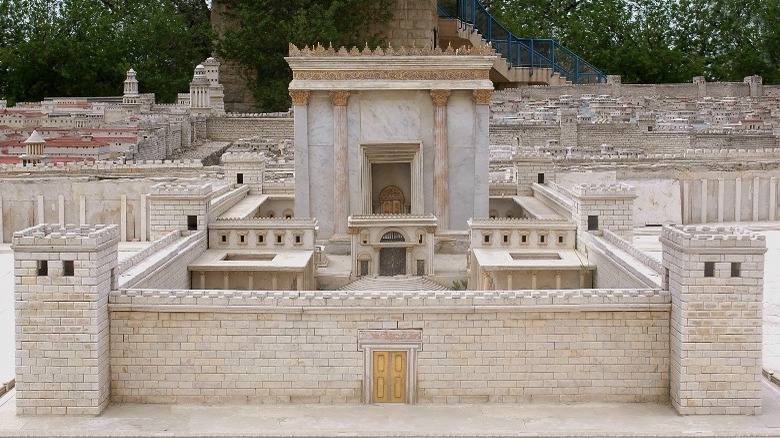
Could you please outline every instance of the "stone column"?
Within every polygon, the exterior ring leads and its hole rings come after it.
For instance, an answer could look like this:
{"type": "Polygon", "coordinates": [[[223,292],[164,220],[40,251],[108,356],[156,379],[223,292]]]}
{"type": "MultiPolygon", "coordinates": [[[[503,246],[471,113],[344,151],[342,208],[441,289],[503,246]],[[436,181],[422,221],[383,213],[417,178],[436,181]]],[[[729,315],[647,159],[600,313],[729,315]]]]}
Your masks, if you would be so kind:
{"type": "Polygon", "coordinates": [[[82,225],[87,223],[86,216],[86,197],[85,195],[81,195],[79,201],[79,224],[82,225]]]}
{"type": "Polygon", "coordinates": [[[147,242],[148,228],[147,197],[146,195],[141,195],[140,210],[141,229],[140,232],[140,240],[143,242],[147,242]]]}
{"type": "Polygon", "coordinates": [[[769,200],[769,220],[774,221],[776,217],[777,201],[776,195],[777,181],[777,177],[770,178],[769,195],[770,199],[769,200]]]}
{"type": "Polygon", "coordinates": [[[330,98],[333,105],[334,139],[334,235],[342,237],[346,235],[349,207],[348,147],[347,104],[349,97],[349,91],[339,90],[330,92],[330,98]]]}
{"type": "Polygon", "coordinates": [[[735,181],[735,211],[734,216],[735,214],[734,221],[737,222],[741,222],[741,209],[742,193],[741,184],[742,180],[738,177],[735,181]]]}
{"type": "MultiPolygon", "coordinates": [[[[35,223],[37,224],[41,224],[45,223],[45,208],[44,199],[43,195],[37,195],[37,217],[35,223]]],[[[59,225],[63,225],[65,224],[61,224],[59,225]]]]}
{"type": "Polygon", "coordinates": [[[434,147],[435,151],[434,162],[434,184],[433,188],[434,196],[434,214],[439,220],[439,226],[445,229],[449,229],[449,183],[448,160],[448,135],[447,102],[451,94],[451,90],[431,90],[430,92],[434,106],[434,147]]]}
{"type": "Polygon", "coordinates": [[[690,184],[688,180],[682,180],[683,187],[682,196],[682,221],[685,225],[691,222],[690,213],[690,184]]]}
{"type": "Polygon", "coordinates": [[[725,197],[724,192],[724,185],[725,183],[724,178],[718,178],[718,204],[717,208],[718,216],[718,222],[723,222],[724,218],[724,202],[725,197]]]}
{"type": "Polygon", "coordinates": [[[290,92],[294,113],[294,137],[295,159],[295,175],[296,179],[295,192],[294,213],[296,217],[310,217],[309,181],[308,144],[308,102],[310,95],[309,90],[291,90],[290,92]]]}
{"type": "Polygon", "coordinates": [[[753,202],[752,221],[759,221],[759,207],[760,185],[760,177],[754,177],[753,184],[753,202]]]}
{"type": "Polygon", "coordinates": [[[707,223],[708,217],[708,179],[702,179],[701,182],[701,213],[700,223],[707,223]]]}
{"type": "Polygon", "coordinates": [[[120,242],[127,242],[127,195],[121,195],[120,198],[120,242]]]}
{"type": "Polygon", "coordinates": [[[65,206],[64,195],[59,193],[58,198],[58,216],[59,224],[64,226],[66,224],[65,211],[65,206]]]}
{"type": "Polygon", "coordinates": [[[474,206],[473,217],[478,218],[488,217],[489,211],[489,143],[490,103],[493,91],[492,89],[480,89],[473,92],[476,105],[475,110],[475,126],[476,130],[475,153],[475,163],[474,206]]]}

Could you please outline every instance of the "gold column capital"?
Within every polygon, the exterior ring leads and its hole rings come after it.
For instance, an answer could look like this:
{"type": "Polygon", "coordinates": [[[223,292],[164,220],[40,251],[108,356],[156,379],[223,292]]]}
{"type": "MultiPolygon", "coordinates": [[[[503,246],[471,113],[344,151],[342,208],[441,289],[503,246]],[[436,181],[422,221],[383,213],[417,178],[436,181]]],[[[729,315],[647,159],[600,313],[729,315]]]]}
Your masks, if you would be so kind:
{"type": "Polygon", "coordinates": [[[487,89],[478,89],[473,91],[474,98],[477,105],[489,105],[490,103],[493,92],[493,90],[487,89]]]}
{"type": "Polygon", "coordinates": [[[437,107],[445,106],[451,94],[451,90],[443,89],[433,89],[435,90],[430,90],[430,92],[434,105],[437,107]]]}
{"type": "Polygon", "coordinates": [[[310,90],[290,90],[289,93],[292,99],[292,104],[295,106],[304,106],[308,105],[308,101],[310,96],[310,90]]]}
{"type": "Polygon", "coordinates": [[[330,92],[330,97],[331,103],[335,106],[346,106],[349,98],[350,92],[346,90],[334,90],[330,92]]]}

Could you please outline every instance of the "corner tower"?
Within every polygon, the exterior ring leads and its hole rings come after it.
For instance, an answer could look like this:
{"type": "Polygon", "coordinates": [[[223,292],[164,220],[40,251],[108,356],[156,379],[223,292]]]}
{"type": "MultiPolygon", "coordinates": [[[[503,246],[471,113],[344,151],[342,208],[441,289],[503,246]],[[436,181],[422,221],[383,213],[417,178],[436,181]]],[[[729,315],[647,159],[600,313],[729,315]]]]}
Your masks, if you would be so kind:
{"type": "Polygon", "coordinates": [[[757,415],[761,413],[763,268],[766,245],[764,236],[738,227],[664,227],[661,238],[665,276],[672,299],[670,342],[670,394],[672,404],[680,414],[732,414],[757,415]]]}
{"type": "Polygon", "coordinates": [[[43,224],[14,233],[12,244],[15,261],[16,369],[16,399],[17,413],[21,415],[99,415],[108,404],[110,392],[108,297],[111,289],[112,272],[117,265],[118,227],[114,225],[106,226],[64,226],[43,224]]]}

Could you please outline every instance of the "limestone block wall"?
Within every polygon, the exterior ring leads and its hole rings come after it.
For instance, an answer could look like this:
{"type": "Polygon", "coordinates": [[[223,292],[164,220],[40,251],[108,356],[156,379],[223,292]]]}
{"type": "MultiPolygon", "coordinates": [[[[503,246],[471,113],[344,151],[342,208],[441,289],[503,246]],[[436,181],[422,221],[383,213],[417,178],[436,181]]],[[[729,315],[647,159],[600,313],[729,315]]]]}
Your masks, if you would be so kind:
{"type": "Polygon", "coordinates": [[[272,139],[276,141],[291,139],[294,137],[293,118],[289,115],[270,117],[259,114],[254,117],[245,115],[243,116],[232,116],[229,114],[225,116],[215,117],[209,117],[206,123],[206,135],[209,140],[216,141],[234,141],[242,138],[259,137],[263,139],[272,139]]]}
{"type": "Polygon", "coordinates": [[[588,260],[597,266],[593,278],[593,288],[602,288],[630,287],[634,288],[661,287],[662,283],[661,274],[653,267],[657,267],[657,262],[648,265],[645,259],[636,257],[633,253],[621,245],[617,245],[611,240],[587,233],[578,235],[578,250],[587,256],[588,260]]]}
{"type": "Polygon", "coordinates": [[[460,403],[545,401],[574,402],[590,400],[636,402],[668,400],[669,375],[669,298],[667,292],[648,290],[595,291],[441,292],[385,292],[381,293],[313,292],[190,291],[186,296],[175,291],[128,291],[111,293],[111,339],[112,401],[122,403],[360,403],[364,398],[365,352],[358,349],[358,329],[422,329],[422,346],[416,360],[416,398],[419,403],[460,403]]]}
{"type": "Polygon", "coordinates": [[[763,276],[764,258],[766,244],[764,235],[732,227],[678,227],[664,227],[661,237],[663,248],[663,265],[667,272],[668,288],[672,296],[671,335],[671,404],[682,414],[730,414],[757,415],[761,413],[761,392],[762,370],[761,361],[763,276]]]}
{"type": "Polygon", "coordinates": [[[621,183],[617,184],[580,184],[572,186],[570,193],[574,202],[573,219],[577,222],[578,230],[583,231],[590,229],[589,225],[590,217],[595,216],[597,229],[607,229],[624,238],[630,239],[633,233],[633,202],[636,197],[635,188],[626,184],[621,183]]]}
{"type": "Polygon", "coordinates": [[[264,250],[268,251],[291,250],[313,250],[315,245],[317,221],[311,218],[279,219],[262,218],[264,219],[220,220],[211,223],[208,232],[209,247],[213,249],[250,250],[264,250]]]}
{"type": "Polygon", "coordinates": [[[204,253],[208,248],[206,231],[202,230],[180,239],[162,248],[157,252],[148,256],[144,262],[136,264],[132,269],[128,270],[124,276],[118,279],[118,288],[132,288],[155,289],[161,288],[182,289],[186,290],[191,287],[188,266],[204,253]]]}
{"type": "Polygon", "coordinates": [[[385,31],[387,42],[392,46],[398,48],[402,46],[409,47],[434,47],[434,33],[438,26],[438,14],[435,0],[395,0],[395,4],[391,6],[393,13],[393,21],[386,27],[385,31]]]}
{"type": "Polygon", "coordinates": [[[151,240],[155,240],[175,230],[192,231],[205,230],[208,222],[208,208],[210,199],[212,195],[212,187],[210,183],[200,185],[181,183],[161,183],[152,186],[149,198],[150,220],[149,232],[151,240]],[[189,221],[191,216],[195,218],[194,230],[189,221]]]}

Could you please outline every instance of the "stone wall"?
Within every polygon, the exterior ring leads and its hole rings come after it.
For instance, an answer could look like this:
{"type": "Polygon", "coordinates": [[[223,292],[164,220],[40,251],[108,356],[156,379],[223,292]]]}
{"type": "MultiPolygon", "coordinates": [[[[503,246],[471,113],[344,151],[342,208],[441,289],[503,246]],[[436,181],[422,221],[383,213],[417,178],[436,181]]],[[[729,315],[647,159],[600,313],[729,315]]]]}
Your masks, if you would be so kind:
{"type": "Polygon", "coordinates": [[[186,290],[190,288],[190,274],[187,267],[196,260],[207,249],[208,243],[205,229],[180,239],[162,248],[157,252],[148,256],[144,262],[136,264],[132,269],[128,270],[125,278],[119,279],[118,287],[123,288],[131,287],[149,289],[166,288],[186,290]]]}
{"type": "Polygon", "coordinates": [[[365,353],[358,349],[358,329],[422,329],[422,346],[416,362],[416,401],[423,403],[523,402],[532,401],[578,402],[590,400],[632,402],[663,401],[668,400],[669,296],[663,291],[577,291],[544,291],[444,293],[404,292],[399,293],[191,291],[185,296],[175,291],[119,291],[111,295],[111,329],[112,401],[120,403],[357,403],[363,401],[365,353]]]}
{"type": "Polygon", "coordinates": [[[263,139],[271,139],[278,141],[293,139],[294,135],[292,117],[263,117],[263,115],[258,115],[258,117],[233,117],[229,116],[221,117],[210,117],[206,123],[206,134],[210,141],[234,141],[241,138],[259,137],[263,139]]]}

